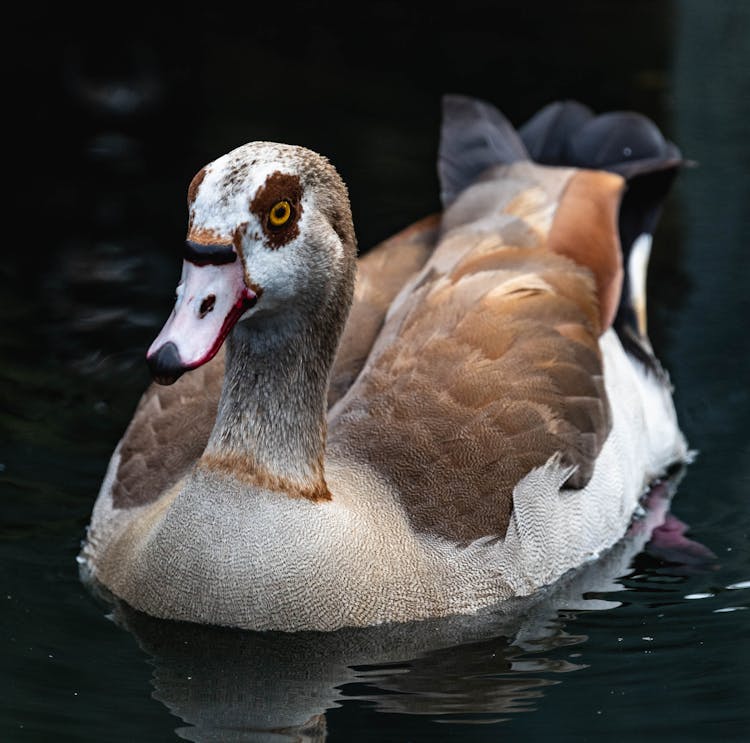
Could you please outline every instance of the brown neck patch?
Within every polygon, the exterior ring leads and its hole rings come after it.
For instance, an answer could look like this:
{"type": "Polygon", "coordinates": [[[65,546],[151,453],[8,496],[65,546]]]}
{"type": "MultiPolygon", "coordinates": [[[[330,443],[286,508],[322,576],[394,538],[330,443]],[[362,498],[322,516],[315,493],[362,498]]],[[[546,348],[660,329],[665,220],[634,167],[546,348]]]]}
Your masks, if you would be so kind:
{"type": "Polygon", "coordinates": [[[302,192],[302,187],[298,176],[275,171],[268,176],[265,182],[258,190],[250,204],[250,210],[257,216],[263,230],[266,244],[273,249],[277,249],[291,241],[299,234],[298,223],[302,210],[301,202],[302,192]],[[273,227],[269,220],[270,211],[281,201],[287,201],[291,208],[291,214],[287,222],[279,227],[273,227]]]}
{"type": "Polygon", "coordinates": [[[601,334],[610,327],[615,317],[622,288],[623,275],[622,254],[619,237],[618,224],[619,207],[625,183],[622,177],[609,172],[581,170],[572,176],[561,197],[548,237],[548,247],[552,251],[566,256],[591,270],[595,277],[599,307],[601,334]]]}
{"type": "Polygon", "coordinates": [[[256,462],[252,456],[247,454],[225,454],[204,453],[198,462],[198,467],[211,471],[231,476],[245,483],[285,495],[291,498],[300,498],[315,502],[332,501],[332,496],[324,479],[321,465],[314,479],[309,483],[301,484],[295,483],[284,477],[269,472],[256,462]]]}

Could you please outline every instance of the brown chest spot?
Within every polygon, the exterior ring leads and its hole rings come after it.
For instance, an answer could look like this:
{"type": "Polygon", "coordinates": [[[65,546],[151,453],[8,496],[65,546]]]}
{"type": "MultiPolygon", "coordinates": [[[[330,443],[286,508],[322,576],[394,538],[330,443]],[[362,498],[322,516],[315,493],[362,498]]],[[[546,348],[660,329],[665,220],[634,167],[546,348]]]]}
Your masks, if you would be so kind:
{"type": "Polygon", "coordinates": [[[231,476],[243,482],[293,498],[301,498],[316,502],[331,501],[332,497],[326,483],[321,469],[319,476],[305,483],[295,483],[282,476],[269,472],[255,461],[251,455],[221,454],[204,454],[198,462],[198,466],[205,469],[231,476]]]}

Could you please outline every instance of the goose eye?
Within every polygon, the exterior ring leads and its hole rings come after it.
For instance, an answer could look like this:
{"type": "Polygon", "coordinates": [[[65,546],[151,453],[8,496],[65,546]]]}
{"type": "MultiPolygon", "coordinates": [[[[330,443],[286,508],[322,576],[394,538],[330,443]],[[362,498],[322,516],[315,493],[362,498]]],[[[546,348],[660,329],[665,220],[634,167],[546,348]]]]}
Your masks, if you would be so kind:
{"type": "Polygon", "coordinates": [[[270,228],[279,228],[284,226],[289,220],[292,214],[292,208],[290,202],[286,200],[283,200],[276,203],[269,212],[268,221],[270,228]]]}

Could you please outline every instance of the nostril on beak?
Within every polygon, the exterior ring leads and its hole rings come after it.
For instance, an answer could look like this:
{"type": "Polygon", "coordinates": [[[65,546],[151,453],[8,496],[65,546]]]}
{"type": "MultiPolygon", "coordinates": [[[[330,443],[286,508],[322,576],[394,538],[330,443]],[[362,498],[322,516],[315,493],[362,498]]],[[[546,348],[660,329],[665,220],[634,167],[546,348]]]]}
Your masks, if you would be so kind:
{"type": "Polygon", "coordinates": [[[202,300],[199,310],[199,318],[202,319],[210,312],[214,309],[216,299],[215,295],[211,294],[202,300]]]}

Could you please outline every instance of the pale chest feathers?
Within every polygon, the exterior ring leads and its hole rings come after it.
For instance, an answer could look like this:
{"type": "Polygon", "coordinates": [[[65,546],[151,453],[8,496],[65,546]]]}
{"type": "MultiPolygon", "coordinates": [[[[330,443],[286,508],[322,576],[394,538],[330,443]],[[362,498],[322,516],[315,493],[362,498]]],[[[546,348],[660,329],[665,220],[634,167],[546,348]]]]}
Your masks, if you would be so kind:
{"type": "Polygon", "coordinates": [[[259,629],[321,629],[467,613],[512,596],[526,595],[599,554],[623,535],[646,484],[658,472],[665,458],[685,458],[685,443],[678,431],[663,424],[673,413],[670,400],[628,360],[611,331],[601,340],[609,393],[616,396],[612,427],[588,485],[580,490],[560,489],[569,473],[557,456],[519,480],[512,492],[513,510],[506,532],[459,545],[432,531],[419,531],[395,488],[370,467],[333,455],[326,463],[326,476],[335,498],[325,504],[287,498],[268,492],[249,493],[231,479],[194,480],[186,489],[183,481],[153,504],[116,513],[102,503],[92,526],[88,550],[96,565],[95,576],[136,608],[147,606],[154,615],[259,629]]]}

